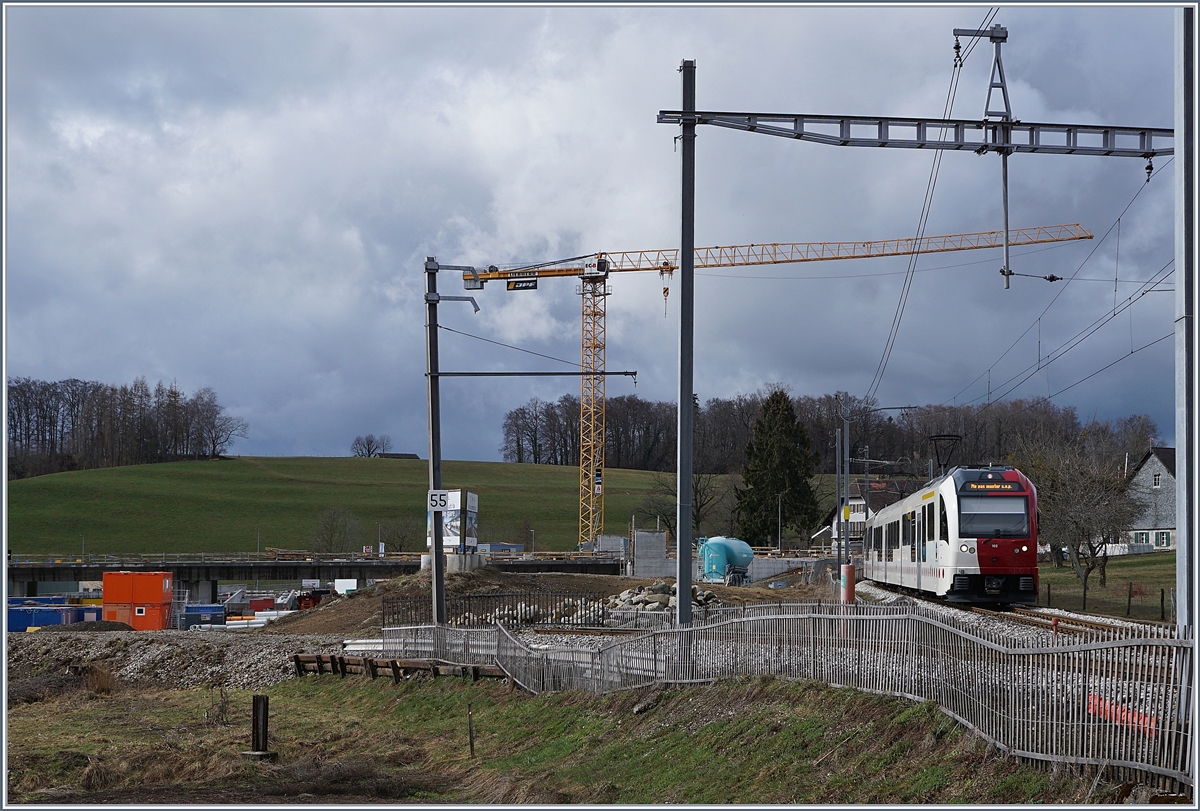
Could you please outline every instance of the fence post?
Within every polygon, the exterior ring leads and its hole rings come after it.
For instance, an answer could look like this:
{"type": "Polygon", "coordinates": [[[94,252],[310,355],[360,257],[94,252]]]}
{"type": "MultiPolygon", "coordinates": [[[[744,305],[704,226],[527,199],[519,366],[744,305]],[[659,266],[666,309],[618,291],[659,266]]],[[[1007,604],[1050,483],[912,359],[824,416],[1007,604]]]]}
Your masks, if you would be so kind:
{"type": "Polygon", "coordinates": [[[1128,584],[1127,595],[1127,606],[1126,617],[1129,617],[1131,613],[1131,607],[1133,592],[1133,584],[1131,580],[1128,584]]]}
{"type": "Polygon", "coordinates": [[[252,700],[252,750],[241,754],[244,759],[263,760],[276,760],[277,752],[268,751],[268,733],[269,697],[265,695],[253,695],[252,700]]]}

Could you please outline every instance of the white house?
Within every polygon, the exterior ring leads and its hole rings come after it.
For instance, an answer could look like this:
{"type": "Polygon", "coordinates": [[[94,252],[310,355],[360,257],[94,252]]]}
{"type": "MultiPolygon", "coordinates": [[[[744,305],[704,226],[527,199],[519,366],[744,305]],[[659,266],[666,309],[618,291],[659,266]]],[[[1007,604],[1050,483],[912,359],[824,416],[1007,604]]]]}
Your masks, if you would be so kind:
{"type": "Polygon", "coordinates": [[[1133,523],[1127,535],[1131,543],[1152,543],[1155,549],[1176,549],[1176,499],[1175,448],[1152,447],[1135,467],[1131,479],[1131,488],[1148,504],[1142,514],[1133,523]]]}

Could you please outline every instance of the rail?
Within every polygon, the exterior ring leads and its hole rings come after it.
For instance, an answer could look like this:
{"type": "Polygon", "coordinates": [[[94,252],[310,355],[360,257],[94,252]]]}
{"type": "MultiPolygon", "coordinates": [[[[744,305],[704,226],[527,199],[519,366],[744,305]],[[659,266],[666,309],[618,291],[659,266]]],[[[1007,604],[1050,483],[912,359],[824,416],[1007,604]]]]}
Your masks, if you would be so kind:
{"type": "Polygon", "coordinates": [[[818,680],[829,685],[937,703],[944,712],[1009,754],[1032,759],[1104,766],[1110,775],[1138,773],[1192,786],[1191,680],[1193,640],[1168,628],[1114,626],[1109,629],[1080,629],[1069,637],[1051,636],[1017,646],[1000,631],[986,632],[920,606],[811,604],[746,607],[758,616],[718,618],[686,628],[661,627],[636,636],[622,636],[598,650],[529,647],[502,625],[487,629],[432,627],[383,629],[386,656],[431,659],[462,664],[498,664],[517,684],[534,693],[575,689],[601,693],[662,683],[701,683],[729,677],[755,675],[818,680]]]}

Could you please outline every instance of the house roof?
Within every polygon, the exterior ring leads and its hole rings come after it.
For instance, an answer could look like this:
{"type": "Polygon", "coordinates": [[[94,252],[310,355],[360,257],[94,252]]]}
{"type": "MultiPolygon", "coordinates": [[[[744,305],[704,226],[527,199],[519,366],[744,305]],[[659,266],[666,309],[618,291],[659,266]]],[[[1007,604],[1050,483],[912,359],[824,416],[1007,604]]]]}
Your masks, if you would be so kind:
{"type": "Polygon", "coordinates": [[[1157,458],[1169,472],[1172,477],[1175,477],[1175,465],[1176,449],[1165,447],[1151,447],[1150,449],[1137,464],[1134,468],[1131,475],[1136,475],[1152,455],[1157,458]]]}
{"type": "MultiPolygon", "coordinates": [[[[913,479],[871,479],[869,493],[869,506],[872,512],[876,512],[880,509],[890,505],[916,492],[926,485],[926,481],[913,479]]],[[[863,491],[861,479],[851,480],[849,494],[851,499],[861,499],[863,491]]],[[[828,524],[832,522],[837,513],[836,505],[827,512],[824,523],[828,524]]]]}

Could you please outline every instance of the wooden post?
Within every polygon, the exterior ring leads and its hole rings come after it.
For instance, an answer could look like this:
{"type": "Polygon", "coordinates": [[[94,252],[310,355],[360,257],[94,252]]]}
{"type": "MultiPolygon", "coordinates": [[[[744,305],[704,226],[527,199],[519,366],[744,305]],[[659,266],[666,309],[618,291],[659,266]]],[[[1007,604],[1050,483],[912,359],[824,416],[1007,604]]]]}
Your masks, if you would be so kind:
{"type": "Polygon", "coordinates": [[[1051,607],[1052,604],[1051,599],[1051,584],[1047,581],[1047,607],[1051,607]]]}
{"type": "Polygon", "coordinates": [[[294,654],[292,657],[296,670],[298,676],[302,676],[305,674],[305,670],[300,660],[299,654],[294,654]]]}
{"type": "Polygon", "coordinates": [[[399,684],[402,679],[401,671],[398,660],[392,659],[390,663],[393,677],[393,684],[399,684]]]}
{"type": "Polygon", "coordinates": [[[1127,596],[1127,606],[1126,617],[1129,617],[1131,613],[1131,608],[1133,589],[1133,584],[1131,581],[1128,583],[1127,596]]]}
{"type": "Polygon", "coordinates": [[[467,715],[468,725],[469,741],[470,757],[473,758],[475,757],[473,722],[472,708],[471,703],[468,703],[468,711],[467,715]]]}
{"type": "Polygon", "coordinates": [[[1165,621],[1165,588],[1160,590],[1160,621],[1165,621]]]}

